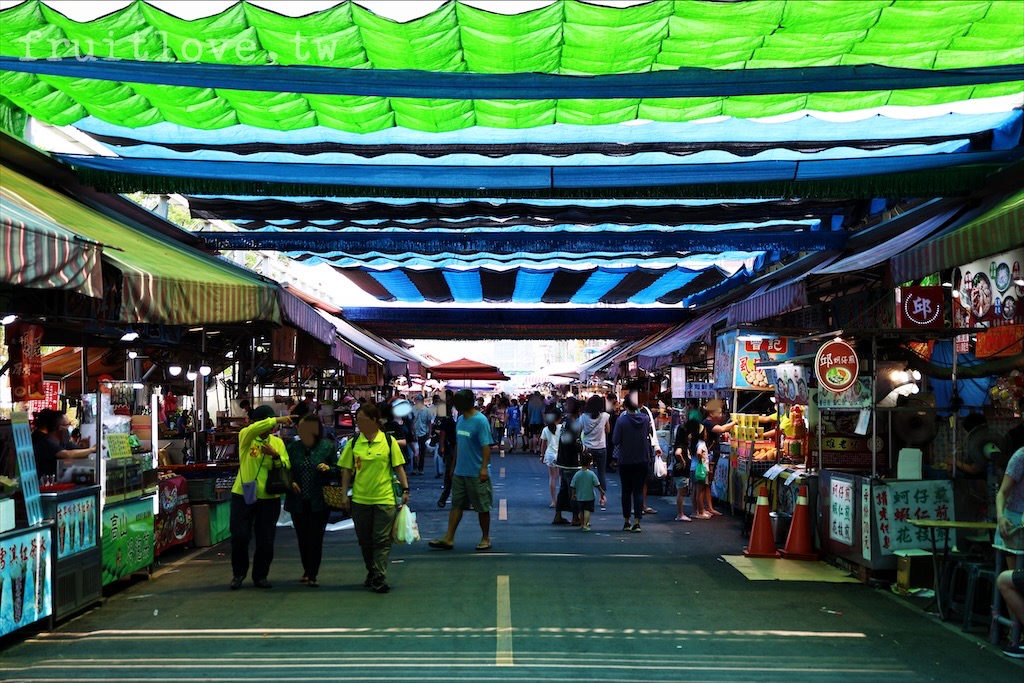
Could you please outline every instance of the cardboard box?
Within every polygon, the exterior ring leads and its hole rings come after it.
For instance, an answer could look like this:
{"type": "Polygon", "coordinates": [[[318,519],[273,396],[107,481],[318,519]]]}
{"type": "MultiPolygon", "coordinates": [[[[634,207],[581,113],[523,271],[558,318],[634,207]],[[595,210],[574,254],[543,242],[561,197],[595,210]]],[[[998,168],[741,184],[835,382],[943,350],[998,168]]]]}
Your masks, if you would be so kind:
{"type": "Polygon", "coordinates": [[[932,555],[930,551],[918,549],[895,550],[897,569],[897,587],[900,593],[906,593],[912,589],[924,588],[929,589],[934,589],[934,576],[932,555]]]}

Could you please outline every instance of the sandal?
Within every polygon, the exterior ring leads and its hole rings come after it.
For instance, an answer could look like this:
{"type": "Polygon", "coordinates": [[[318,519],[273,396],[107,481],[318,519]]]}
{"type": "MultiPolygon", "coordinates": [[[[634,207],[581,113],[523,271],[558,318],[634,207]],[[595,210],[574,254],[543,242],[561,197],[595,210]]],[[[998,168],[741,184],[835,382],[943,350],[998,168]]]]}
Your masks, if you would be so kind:
{"type": "Polygon", "coordinates": [[[428,542],[428,546],[436,549],[451,550],[455,547],[453,543],[449,544],[440,539],[435,539],[428,542]]]}
{"type": "Polygon", "coordinates": [[[490,541],[486,542],[482,542],[477,545],[475,549],[477,551],[486,551],[491,550],[492,547],[490,541]]]}

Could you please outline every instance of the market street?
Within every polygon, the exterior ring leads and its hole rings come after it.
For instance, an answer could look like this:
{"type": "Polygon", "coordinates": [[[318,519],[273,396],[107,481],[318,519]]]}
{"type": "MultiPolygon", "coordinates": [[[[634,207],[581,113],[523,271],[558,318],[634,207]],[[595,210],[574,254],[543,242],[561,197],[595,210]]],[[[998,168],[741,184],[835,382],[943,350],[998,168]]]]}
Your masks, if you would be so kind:
{"type": "Polygon", "coordinates": [[[819,681],[834,675],[849,681],[1014,681],[1024,676],[1024,667],[877,590],[857,584],[749,581],[719,558],[742,550],[738,518],[723,517],[686,524],[672,522],[674,499],[650,498],[659,514],[645,519],[643,534],[622,533],[618,512],[618,481],[612,474],[608,511],[595,514],[593,534],[550,525],[546,471],[535,457],[514,453],[494,461],[495,501],[504,500],[507,519],[493,521],[494,552],[474,553],[478,532],[474,515],[466,515],[453,552],[430,550],[425,541],[440,533],[448,512],[435,509],[437,479],[413,478],[412,508],[418,511],[423,539],[412,546],[394,546],[390,571],[391,594],[378,596],[361,588],[363,571],[352,531],[329,532],[319,591],[298,583],[301,572],[292,529],[279,528],[271,591],[258,591],[248,581],[240,592],[227,591],[230,571],[226,543],[188,556],[170,553],[150,581],[140,581],[110,598],[107,603],[47,633],[5,645],[0,676],[4,681],[372,681],[529,681],[588,680],[819,681]]]}

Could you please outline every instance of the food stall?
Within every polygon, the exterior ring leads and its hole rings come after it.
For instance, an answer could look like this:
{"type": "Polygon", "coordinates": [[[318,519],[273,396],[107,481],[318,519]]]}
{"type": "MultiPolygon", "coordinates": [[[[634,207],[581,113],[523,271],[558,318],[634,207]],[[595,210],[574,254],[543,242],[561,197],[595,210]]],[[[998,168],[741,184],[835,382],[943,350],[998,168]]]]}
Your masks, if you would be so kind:
{"type": "Polygon", "coordinates": [[[50,617],[53,612],[54,547],[53,521],[45,517],[40,499],[39,485],[27,412],[17,412],[12,415],[10,436],[15,452],[20,491],[24,506],[24,515],[8,516],[15,500],[8,502],[2,507],[8,511],[0,516],[0,528],[6,528],[0,534],[0,637],[50,617]]]}
{"type": "Polygon", "coordinates": [[[52,620],[60,620],[98,602],[102,597],[101,549],[99,543],[100,486],[94,485],[57,484],[42,489],[41,500],[44,517],[54,520],[55,548],[51,550],[53,560],[53,601],[52,620]]]}
{"type": "Polygon", "coordinates": [[[766,471],[779,461],[778,444],[772,435],[765,436],[773,416],[746,411],[745,405],[773,406],[769,399],[776,386],[768,377],[775,367],[790,360],[795,355],[795,337],[786,334],[738,328],[724,330],[716,337],[715,345],[714,384],[717,390],[731,394],[734,411],[730,418],[737,424],[727,439],[722,440],[722,457],[716,470],[713,495],[728,502],[734,512],[743,511],[752,517],[757,492],[754,488],[762,482],[774,492],[774,481],[763,478],[766,471]]]}

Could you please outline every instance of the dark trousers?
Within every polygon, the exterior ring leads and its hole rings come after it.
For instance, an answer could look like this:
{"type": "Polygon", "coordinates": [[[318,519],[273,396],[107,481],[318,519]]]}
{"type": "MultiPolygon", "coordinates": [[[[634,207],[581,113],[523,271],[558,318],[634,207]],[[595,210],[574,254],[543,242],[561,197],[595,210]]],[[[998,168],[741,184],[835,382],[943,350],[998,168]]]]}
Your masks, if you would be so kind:
{"type": "Polygon", "coordinates": [[[311,579],[317,578],[321,563],[325,531],[330,511],[326,508],[319,511],[312,511],[310,501],[304,501],[302,513],[292,512],[292,519],[297,538],[300,556],[305,576],[311,579]]]}
{"type": "Polygon", "coordinates": [[[619,464],[618,470],[620,475],[621,487],[622,516],[629,519],[632,502],[633,517],[640,519],[643,514],[643,487],[647,477],[648,466],[645,462],[634,464],[619,464]]]}
{"type": "Polygon", "coordinates": [[[592,455],[600,485],[606,492],[608,489],[606,475],[606,471],[608,456],[608,452],[607,448],[598,449],[589,449],[590,454],[592,455]]]}
{"type": "Polygon", "coordinates": [[[277,522],[280,515],[280,498],[258,499],[254,505],[246,505],[243,496],[232,493],[230,516],[230,523],[233,576],[242,577],[247,575],[249,567],[249,542],[255,537],[255,548],[252,560],[252,577],[255,582],[267,578],[274,554],[274,544],[277,522]]]}
{"type": "Polygon", "coordinates": [[[449,497],[450,497],[453,484],[454,468],[454,459],[449,452],[443,457],[445,468],[442,493],[439,499],[439,503],[447,503],[449,497]]]}
{"type": "Polygon", "coordinates": [[[579,509],[578,502],[572,499],[571,480],[578,470],[574,469],[560,469],[561,478],[561,482],[556,501],[556,512],[560,513],[565,512],[571,512],[575,518],[579,514],[579,509]]]}
{"type": "Polygon", "coordinates": [[[422,474],[424,472],[425,460],[427,449],[428,436],[425,436],[418,438],[418,449],[414,467],[415,470],[422,474]]]}

